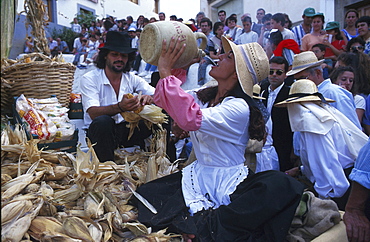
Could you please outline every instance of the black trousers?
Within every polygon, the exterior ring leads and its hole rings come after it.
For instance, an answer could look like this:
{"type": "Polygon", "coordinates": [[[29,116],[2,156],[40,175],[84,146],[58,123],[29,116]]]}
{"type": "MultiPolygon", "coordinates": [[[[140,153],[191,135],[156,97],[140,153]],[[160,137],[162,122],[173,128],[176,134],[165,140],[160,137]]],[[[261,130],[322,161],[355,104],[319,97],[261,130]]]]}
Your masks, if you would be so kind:
{"type": "Polygon", "coordinates": [[[94,149],[98,157],[101,162],[108,161],[114,161],[114,150],[119,147],[131,147],[137,145],[142,149],[144,148],[145,144],[144,139],[148,137],[152,134],[152,130],[148,129],[144,122],[142,121],[139,122],[139,128],[136,127],[132,136],[128,141],[129,128],[127,126],[128,122],[123,122],[119,124],[116,124],[114,119],[107,115],[103,115],[94,119],[90,125],[87,131],[87,137],[91,140],[92,144],[96,143],[94,149]]]}

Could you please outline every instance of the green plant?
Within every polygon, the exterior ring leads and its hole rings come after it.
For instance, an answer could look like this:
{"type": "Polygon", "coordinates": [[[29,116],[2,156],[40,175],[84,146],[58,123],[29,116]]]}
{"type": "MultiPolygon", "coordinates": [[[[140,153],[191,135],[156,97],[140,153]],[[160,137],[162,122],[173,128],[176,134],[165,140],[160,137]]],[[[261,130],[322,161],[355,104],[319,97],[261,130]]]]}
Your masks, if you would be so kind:
{"type": "Polygon", "coordinates": [[[70,28],[64,27],[61,29],[52,28],[51,37],[52,35],[53,39],[59,38],[62,40],[66,41],[66,42],[68,45],[70,51],[74,50],[73,49],[73,44],[74,40],[77,36],[77,34],[70,28]]]}
{"type": "MultiPolygon", "coordinates": [[[[82,26],[83,24],[87,24],[85,25],[90,26],[91,22],[93,21],[95,22],[98,16],[99,15],[94,15],[93,13],[89,12],[80,12],[76,14],[76,19],[77,17],[78,23],[82,26]]],[[[73,24],[73,21],[70,23],[73,24]]]]}

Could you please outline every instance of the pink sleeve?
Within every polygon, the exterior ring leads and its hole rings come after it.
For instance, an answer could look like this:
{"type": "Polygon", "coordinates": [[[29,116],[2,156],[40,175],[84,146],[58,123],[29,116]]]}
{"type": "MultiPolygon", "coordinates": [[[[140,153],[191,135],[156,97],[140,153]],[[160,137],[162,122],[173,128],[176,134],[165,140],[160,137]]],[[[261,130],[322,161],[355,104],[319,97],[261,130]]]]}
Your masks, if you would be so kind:
{"type": "Polygon", "coordinates": [[[195,102],[193,97],[189,94],[184,91],[180,86],[183,81],[172,75],[165,78],[159,80],[156,86],[156,90],[154,96],[154,103],[158,106],[166,110],[169,115],[173,118],[180,128],[186,131],[194,131],[199,129],[201,125],[202,117],[202,113],[199,105],[195,102]]]}

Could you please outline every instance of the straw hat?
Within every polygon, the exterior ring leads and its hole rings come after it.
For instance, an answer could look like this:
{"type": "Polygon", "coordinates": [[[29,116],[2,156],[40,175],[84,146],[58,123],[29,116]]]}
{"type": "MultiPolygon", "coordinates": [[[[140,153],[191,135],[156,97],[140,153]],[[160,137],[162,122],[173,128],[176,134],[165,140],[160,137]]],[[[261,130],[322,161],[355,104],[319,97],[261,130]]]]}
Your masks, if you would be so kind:
{"type": "Polygon", "coordinates": [[[253,98],[255,99],[259,99],[264,100],[267,98],[261,97],[259,96],[261,92],[261,88],[259,84],[255,84],[253,87],[253,98]]]}
{"type": "Polygon", "coordinates": [[[319,61],[313,51],[306,51],[298,54],[294,55],[294,59],[293,61],[292,68],[288,73],[287,71],[287,76],[290,76],[298,73],[306,69],[317,66],[321,65],[324,61],[324,59],[319,61]]]}
{"type": "Polygon", "coordinates": [[[289,94],[288,98],[285,100],[274,105],[275,106],[281,106],[283,107],[290,103],[305,102],[335,102],[334,100],[330,99],[324,98],[320,92],[319,94],[317,87],[313,81],[306,79],[300,79],[292,84],[289,94]]]}
{"type": "Polygon", "coordinates": [[[244,92],[251,97],[253,97],[253,85],[258,83],[264,79],[268,76],[269,68],[269,62],[266,54],[262,47],[256,42],[246,44],[238,45],[235,44],[229,40],[224,36],[222,36],[222,44],[226,54],[231,50],[233,51],[235,58],[236,70],[238,77],[239,82],[244,92]]]}

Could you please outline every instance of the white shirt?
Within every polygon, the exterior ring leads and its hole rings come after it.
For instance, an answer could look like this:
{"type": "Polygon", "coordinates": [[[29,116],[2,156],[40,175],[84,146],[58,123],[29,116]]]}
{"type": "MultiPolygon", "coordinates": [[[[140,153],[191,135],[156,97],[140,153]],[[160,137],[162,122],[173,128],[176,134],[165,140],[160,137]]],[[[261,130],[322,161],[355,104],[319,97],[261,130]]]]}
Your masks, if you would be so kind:
{"type": "Polygon", "coordinates": [[[366,110],[366,103],[365,98],[360,95],[356,95],[354,96],[354,100],[356,108],[357,109],[361,109],[366,110]]]}
{"type": "Polygon", "coordinates": [[[190,208],[189,211],[193,214],[203,209],[207,209],[211,207],[216,208],[222,205],[227,205],[231,202],[229,195],[235,191],[238,184],[244,180],[248,174],[248,169],[244,164],[244,154],[249,138],[248,130],[249,122],[249,106],[242,98],[227,97],[219,104],[214,107],[206,108],[208,103],[204,104],[199,100],[194,92],[190,93],[201,108],[202,114],[202,121],[200,129],[196,131],[191,131],[190,134],[197,160],[183,169],[182,189],[186,205],[190,208]]]}
{"type": "Polygon", "coordinates": [[[281,33],[283,37],[283,40],[287,39],[291,39],[296,40],[295,37],[294,33],[290,30],[285,28],[284,29],[281,33]]]}
{"type": "MultiPolygon", "coordinates": [[[[95,106],[106,106],[110,105],[115,104],[122,100],[124,94],[131,93],[138,93],[141,91],[143,95],[154,95],[155,88],[151,86],[143,79],[131,73],[122,73],[121,83],[118,98],[103,69],[97,69],[86,73],[82,78],[81,83],[81,87],[82,100],[84,112],[84,128],[88,128],[88,127],[92,121],[87,111],[90,107],[95,106]]],[[[112,116],[116,123],[119,123],[124,121],[123,117],[119,114],[115,114],[117,115],[112,116]]]]}
{"type": "Polygon", "coordinates": [[[292,131],[299,131],[300,135],[299,139],[300,149],[299,155],[301,159],[303,167],[302,171],[313,184],[315,189],[321,198],[338,197],[342,197],[349,187],[349,183],[344,173],[344,169],[352,167],[360,149],[367,142],[367,136],[339,111],[330,105],[321,103],[304,102],[302,103],[293,103],[287,105],[292,131]]]}
{"type": "Polygon", "coordinates": [[[258,38],[258,34],[256,32],[252,31],[251,31],[247,33],[245,32],[237,37],[235,41],[234,42],[239,45],[240,44],[245,44],[255,42],[257,42],[258,38]]]}
{"type": "Polygon", "coordinates": [[[281,85],[276,88],[274,89],[276,90],[271,90],[271,86],[269,86],[268,91],[269,89],[269,94],[267,102],[267,109],[270,114],[271,114],[271,111],[277,96],[283,86],[284,83],[281,84],[281,85]]]}
{"type": "Polygon", "coordinates": [[[75,38],[73,46],[74,49],[78,50],[82,45],[82,44],[79,37],[75,38]]]}

